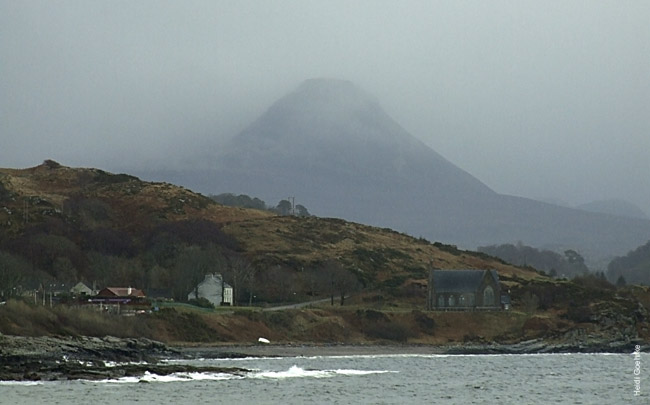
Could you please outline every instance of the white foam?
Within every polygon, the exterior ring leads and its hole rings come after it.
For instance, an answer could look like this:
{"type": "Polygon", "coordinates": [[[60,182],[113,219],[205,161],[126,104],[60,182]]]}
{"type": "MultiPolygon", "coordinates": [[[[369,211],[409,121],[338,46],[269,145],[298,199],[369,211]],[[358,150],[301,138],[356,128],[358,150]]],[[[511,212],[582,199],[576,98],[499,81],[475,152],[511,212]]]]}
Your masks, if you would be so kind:
{"type": "Polygon", "coordinates": [[[328,372],[320,370],[306,370],[295,365],[284,371],[266,371],[255,373],[252,377],[257,378],[282,379],[289,378],[304,377],[321,378],[330,376],[328,372]]]}
{"type": "Polygon", "coordinates": [[[249,357],[223,358],[195,358],[190,360],[186,359],[164,359],[160,362],[167,363],[175,363],[186,364],[190,362],[240,362],[247,361],[270,360],[280,360],[288,358],[296,358],[296,356],[284,357],[280,357],[276,356],[270,357],[251,356],[249,357]]]}
{"type": "Polygon", "coordinates": [[[398,373],[397,371],[381,370],[364,370],[344,369],[337,369],[339,370],[335,370],[336,374],[343,375],[364,375],[379,374],[394,373],[398,373]]]}
{"type": "Polygon", "coordinates": [[[304,369],[295,365],[294,365],[285,371],[265,371],[254,373],[251,378],[274,379],[299,378],[328,378],[340,375],[362,375],[377,374],[390,373],[393,371],[383,370],[358,370],[348,369],[326,370],[316,370],[304,369]]]}
{"type": "Polygon", "coordinates": [[[183,373],[174,373],[167,375],[160,375],[146,372],[142,377],[124,377],[117,379],[109,379],[97,381],[90,381],[88,382],[105,383],[114,383],[118,384],[146,382],[159,382],[163,383],[168,382],[182,382],[187,381],[210,380],[216,381],[221,380],[240,379],[244,377],[231,374],[219,373],[201,373],[197,372],[183,373]]]}
{"type": "MultiPolygon", "coordinates": [[[[131,362],[121,362],[109,361],[105,361],[103,366],[111,368],[127,365],[145,365],[149,364],[149,363],[145,361],[131,362]]],[[[83,362],[79,361],[79,364],[88,366],[92,366],[94,362],[83,362]]]]}
{"type": "Polygon", "coordinates": [[[8,381],[0,381],[0,385],[12,385],[27,386],[42,385],[46,382],[40,381],[20,381],[10,380],[8,381]]]}

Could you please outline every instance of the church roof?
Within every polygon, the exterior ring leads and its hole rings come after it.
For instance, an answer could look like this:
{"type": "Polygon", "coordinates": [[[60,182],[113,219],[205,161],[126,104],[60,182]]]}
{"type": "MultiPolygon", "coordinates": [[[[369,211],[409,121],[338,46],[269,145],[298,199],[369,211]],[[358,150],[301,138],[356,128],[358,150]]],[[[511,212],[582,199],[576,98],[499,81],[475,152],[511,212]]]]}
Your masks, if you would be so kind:
{"type": "Polygon", "coordinates": [[[498,275],[496,270],[484,270],[465,269],[461,270],[432,270],[432,279],[434,288],[437,293],[445,292],[464,293],[477,291],[487,273],[488,277],[493,277],[496,283],[499,283],[498,275]]]}

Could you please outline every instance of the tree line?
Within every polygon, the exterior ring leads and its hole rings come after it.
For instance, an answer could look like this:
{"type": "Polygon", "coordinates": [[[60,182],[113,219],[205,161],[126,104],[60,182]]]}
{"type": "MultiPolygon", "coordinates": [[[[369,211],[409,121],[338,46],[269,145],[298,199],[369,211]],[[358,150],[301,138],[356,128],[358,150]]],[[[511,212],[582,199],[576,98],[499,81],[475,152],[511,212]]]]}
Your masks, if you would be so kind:
{"type": "Polygon", "coordinates": [[[624,256],[614,258],[609,264],[607,270],[607,275],[610,280],[621,280],[621,282],[626,282],[630,284],[637,284],[650,285],[650,240],[647,243],[631,251],[624,256]]]}
{"type": "Polygon", "coordinates": [[[564,255],[548,250],[540,250],[524,245],[520,242],[516,244],[507,244],[483,246],[479,247],[478,251],[498,258],[508,263],[518,266],[524,267],[529,266],[539,270],[543,271],[553,277],[567,278],[571,278],[589,273],[589,269],[585,263],[584,258],[575,250],[569,249],[564,251],[564,255]]]}
{"type": "Polygon", "coordinates": [[[519,266],[529,266],[542,271],[553,277],[560,278],[571,278],[582,277],[586,275],[593,275],[602,281],[607,281],[618,286],[629,284],[637,284],[650,285],[650,241],[645,244],[631,251],[627,255],[615,258],[608,264],[606,272],[600,272],[592,273],[586,265],[583,257],[576,250],[565,250],[564,255],[548,250],[539,250],[521,243],[484,246],[478,248],[479,251],[498,258],[508,263],[519,266]]]}
{"type": "Polygon", "coordinates": [[[117,229],[103,228],[80,231],[61,223],[35,224],[18,237],[0,241],[0,302],[29,290],[48,290],[64,284],[69,288],[80,281],[97,288],[130,286],[144,290],[149,296],[168,296],[178,301],[187,301],[188,294],[210,273],[220,273],[226,282],[232,286],[235,303],[245,305],[309,300],[315,297],[330,297],[333,304],[336,297],[338,303],[343,304],[347,295],[361,287],[356,274],[334,260],[293,266],[260,258],[247,257],[236,240],[223,232],[217,224],[204,220],[186,220],[160,224],[137,236],[117,229]]]}
{"type": "Polygon", "coordinates": [[[247,208],[270,211],[284,216],[293,215],[304,217],[311,215],[306,207],[301,204],[295,204],[288,199],[283,199],[275,206],[269,206],[262,200],[256,197],[252,198],[246,194],[235,195],[231,193],[225,193],[217,195],[209,195],[209,198],[218,203],[228,206],[247,208]]]}

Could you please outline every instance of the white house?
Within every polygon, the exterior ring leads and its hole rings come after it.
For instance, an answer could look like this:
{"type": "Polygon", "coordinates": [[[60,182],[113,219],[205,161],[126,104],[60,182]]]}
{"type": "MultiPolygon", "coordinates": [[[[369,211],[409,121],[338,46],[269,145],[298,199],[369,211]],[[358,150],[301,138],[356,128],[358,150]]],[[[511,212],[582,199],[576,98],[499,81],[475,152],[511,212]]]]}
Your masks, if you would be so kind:
{"type": "Polygon", "coordinates": [[[86,295],[88,296],[93,295],[96,293],[94,291],[85,284],[82,282],[80,282],[70,289],[70,293],[76,296],[82,295],[86,295]]]}
{"type": "Polygon", "coordinates": [[[205,298],[215,306],[226,305],[233,305],[233,288],[228,284],[224,282],[221,274],[214,273],[214,274],[206,274],[204,280],[199,283],[197,287],[192,290],[188,295],[188,300],[199,298],[205,298]],[[198,298],[196,295],[198,290],[198,298]]]}

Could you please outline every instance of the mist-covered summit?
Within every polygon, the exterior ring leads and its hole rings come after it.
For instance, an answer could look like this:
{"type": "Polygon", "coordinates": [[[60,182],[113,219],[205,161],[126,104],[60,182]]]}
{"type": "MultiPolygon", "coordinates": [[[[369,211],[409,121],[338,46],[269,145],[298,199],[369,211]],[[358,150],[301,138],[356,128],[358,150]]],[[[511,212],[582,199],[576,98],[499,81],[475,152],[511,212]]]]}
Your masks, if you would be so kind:
{"type": "MultiPolygon", "coordinates": [[[[320,125],[325,125],[334,130],[340,123],[352,120],[370,125],[383,115],[383,121],[390,121],[381,108],[376,98],[358,88],[350,81],[335,79],[311,79],[305,81],[292,92],[275,102],[262,117],[238,138],[255,132],[257,126],[264,125],[263,134],[279,136],[308,135],[304,133],[274,133],[272,129],[278,129],[274,123],[283,126],[292,126],[299,130],[304,129],[304,125],[316,123],[320,125]]],[[[338,133],[334,131],[330,134],[335,137],[338,133]]]]}
{"type": "Polygon", "coordinates": [[[202,192],[217,194],[226,192],[251,195],[272,203],[291,196],[316,215],[338,217],[357,222],[391,228],[417,236],[470,248],[492,244],[522,242],[532,246],[555,249],[574,248],[586,256],[605,257],[622,254],[646,242],[650,231],[650,221],[626,218],[564,207],[523,198],[497,194],[479,180],[453,164],[407,132],[384,111],[376,99],[348,81],[329,79],[314,79],[305,82],[270,106],[267,111],[223,147],[211,154],[209,167],[201,166],[189,170],[157,173],[156,179],[179,183],[202,192]]]}
{"type": "Polygon", "coordinates": [[[231,146],[243,145],[248,148],[254,146],[259,149],[292,147],[292,145],[310,149],[346,142],[354,142],[360,144],[395,144],[397,139],[409,136],[382,109],[377,100],[348,81],[333,79],[312,79],[304,82],[294,91],[279,99],[259,118],[233,140],[231,146]]]}
{"type": "MultiPolygon", "coordinates": [[[[458,188],[456,183],[460,182],[465,191],[475,193],[492,193],[485,185],[448,161],[408,133],[383,110],[375,98],[348,81],[333,79],[312,79],[304,82],[295,90],[274,103],[265,113],[231,141],[219,155],[217,162],[218,169],[227,171],[234,177],[245,181],[231,186],[253,193],[267,193],[268,177],[274,185],[282,184],[277,189],[280,196],[302,192],[301,187],[310,187],[319,192],[327,191],[329,185],[340,188],[345,180],[370,192],[376,186],[402,187],[408,185],[436,185],[438,189],[458,188]]],[[[323,205],[322,209],[338,215],[323,205]]],[[[307,199],[310,191],[302,194],[307,199]]]]}

